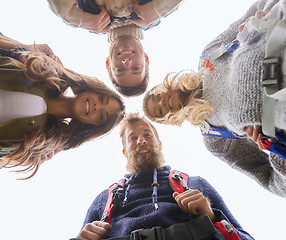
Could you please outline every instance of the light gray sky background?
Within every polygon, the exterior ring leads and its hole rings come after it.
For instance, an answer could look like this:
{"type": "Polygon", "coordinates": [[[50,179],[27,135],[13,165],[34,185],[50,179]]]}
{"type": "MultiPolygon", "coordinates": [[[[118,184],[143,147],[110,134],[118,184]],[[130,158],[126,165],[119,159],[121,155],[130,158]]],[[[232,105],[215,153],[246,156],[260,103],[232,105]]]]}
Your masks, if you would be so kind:
{"type": "MultiPolygon", "coordinates": [[[[117,127],[107,136],[87,143],[76,149],[60,153],[51,160],[43,164],[35,177],[26,181],[15,180],[21,176],[1,168],[0,175],[0,239],[7,240],[25,239],[34,240],[61,240],[75,237],[80,230],[88,208],[94,199],[102,190],[123,177],[126,172],[125,167],[126,161],[122,153],[122,148],[119,136],[119,128],[117,127]]],[[[256,182],[225,164],[213,156],[205,149],[199,129],[186,123],[181,127],[160,125],[156,124],[163,146],[163,153],[167,164],[190,175],[200,175],[210,182],[222,196],[232,213],[244,228],[257,240],[281,239],[285,238],[285,199],[276,196],[263,189],[256,182]]],[[[229,0],[202,0],[198,1],[186,0],[179,9],[162,21],[159,26],[145,33],[145,38],[142,43],[150,59],[150,83],[148,89],[161,82],[168,72],[186,69],[197,69],[199,57],[203,47],[244,13],[254,1],[244,0],[237,1],[229,0]]],[[[14,0],[12,1],[2,1],[0,18],[2,23],[0,31],[5,35],[27,44],[35,43],[47,43],[61,60],[66,67],[87,75],[96,76],[112,88],[105,67],[105,60],[108,53],[109,45],[105,35],[95,35],[83,30],[70,27],[49,10],[47,0],[14,0]]],[[[141,104],[143,96],[134,98],[125,99],[128,112],[142,112],[141,104]]]]}

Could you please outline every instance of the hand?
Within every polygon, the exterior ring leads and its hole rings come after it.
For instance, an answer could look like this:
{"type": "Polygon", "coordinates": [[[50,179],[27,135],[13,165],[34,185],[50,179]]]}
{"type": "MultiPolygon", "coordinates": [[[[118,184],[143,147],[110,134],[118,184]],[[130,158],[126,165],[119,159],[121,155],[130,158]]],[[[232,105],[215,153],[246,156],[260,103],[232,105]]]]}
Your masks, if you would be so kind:
{"type": "Polygon", "coordinates": [[[133,22],[138,26],[150,26],[154,23],[158,21],[160,18],[160,17],[155,10],[152,2],[149,2],[143,5],[140,5],[138,0],[134,5],[134,11],[140,19],[134,20],[133,22]]]}
{"type": "Polygon", "coordinates": [[[25,45],[24,47],[29,50],[31,51],[36,49],[35,48],[39,51],[43,52],[44,53],[58,63],[62,65],[63,65],[59,58],[54,54],[50,47],[46,44],[33,44],[29,45],[25,45]]]}
{"type": "MultiPolygon", "coordinates": [[[[267,11],[260,10],[256,12],[254,17],[258,19],[259,20],[260,20],[269,12],[267,11]]],[[[239,26],[238,31],[241,32],[242,32],[246,24],[250,19],[249,17],[244,23],[239,26]]]]}
{"type": "Polygon", "coordinates": [[[94,221],[94,222],[86,224],[77,237],[83,240],[98,240],[102,239],[108,235],[108,234],[111,230],[111,226],[109,223],[98,221],[94,221]]]}
{"type": "Polygon", "coordinates": [[[97,33],[102,33],[109,32],[110,30],[110,26],[108,26],[110,22],[110,16],[106,10],[103,6],[98,6],[100,10],[100,13],[98,14],[92,14],[85,12],[83,12],[82,21],[80,26],[79,27],[89,30],[90,32],[97,33]]]}
{"type": "Polygon", "coordinates": [[[261,131],[261,126],[259,125],[257,126],[249,126],[244,128],[244,131],[250,139],[251,139],[258,145],[259,149],[263,150],[264,148],[260,140],[263,136],[262,129],[261,131]]]}
{"type": "Polygon", "coordinates": [[[2,36],[0,36],[0,47],[6,49],[12,49],[18,47],[23,47],[30,51],[35,50],[35,48],[44,53],[55,61],[62,65],[61,61],[60,60],[53,52],[50,47],[46,44],[34,44],[28,45],[24,44],[12,39],[2,36]]]}
{"type": "Polygon", "coordinates": [[[201,216],[207,214],[213,223],[214,221],[215,223],[215,216],[210,205],[210,204],[209,200],[205,197],[204,197],[202,193],[197,190],[189,190],[180,194],[177,192],[173,192],[173,196],[179,206],[184,212],[198,216],[201,216]]]}

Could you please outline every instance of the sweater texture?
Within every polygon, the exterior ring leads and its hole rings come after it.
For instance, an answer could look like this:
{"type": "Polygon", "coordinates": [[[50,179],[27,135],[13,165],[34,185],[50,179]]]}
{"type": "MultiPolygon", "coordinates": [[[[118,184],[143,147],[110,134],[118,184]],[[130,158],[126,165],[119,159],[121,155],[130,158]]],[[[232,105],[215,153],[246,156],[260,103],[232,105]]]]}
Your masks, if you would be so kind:
{"type": "MultiPolygon", "coordinates": [[[[262,80],[264,54],[265,54],[266,31],[257,31],[253,30],[246,41],[242,43],[234,52],[222,56],[213,61],[214,67],[213,72],[207,71],[206,76],[203,82],[203,98],[208,101],[213,108],[213,110],[207,120],[211,125],[226,128],[240,135],[244,135],[243,127],[250,126],[261,125],[263,95],[262,80]]],[[[259,149],[257,145],[248,138],[243,139],[229,139],[212,136],[204,136],[204,142],[207,148],[211,153],[225,162],[233,168],[242,172],[256,181],[267,190],[280,196],[286,197],[286,161],[273,154],[269,154],[259,149]]],[[[238,32],[238,27],[250,17],[254,16],[258,10],[265,10],[269,11],[274,4],[278,2],[277,0],[271,1],[262,0],[253,4],[244,16],[229,26],[229,28],[212,41],[203,51],[203,56],[207,56],[223,45],[229,44],[236,39],[238,32]]],[[[286,130],[285,102],[280,102],[276,105],[275,122],[277,127],[286,130]]],[[[281,53],[284,65],[285,53],[281,53]]],[[[285,65],[282,69],[285,76],[285,65]]],[[[282,48],[284,51],[285,47],[283,44],[282,48]]],[[[284,5],[286,0],[282,0],[284,5]]],[[[284,76],[283,83],[286,78],[284,76]]]]}
{"type": "MultiPolygon", "coordinates": [[[[179,207],[172,196],[173,191],[170,185],[168,178],[171,169],[169,166],[165,166],[162,170],[158,170],[157,180],[159,184],[157,197],[158,199],[158,209],[156,210],[152,201],[152,196],[153,190],[151,186],[153,182],[153,171],[142,171],[135,175],[133,179],[134,184],[130,188],[127,195],[127,205],[123,207],[116,206],[112,214],[112,220],[111,222],[112,230],[107,238],[128,235],[134,230],[142,228],[146,229],[156,226],[161,226],[162,228],[166,228],[174,224],[187,222],[196,218],[196,216],[184,213],[179,207]]],[[[223,219],[231,223],[235,230],[242,239],[253,239],[240,225],[233,216],[220,196],[212,186],[207,181],[200,177],[196,176],[197,177],[189,177],[188,186],[192,189],[198,189],[204,196],[208,197],[212,204],[212,208],[215,214],[217,222],[223,219]]],[[[93,221],[100,220],[106,204],[108,196],[108,188],[98,195],[88,210],[83,226],[93,221]]],[[[131,175],[126,175],[128,179],[131,175]]]]}

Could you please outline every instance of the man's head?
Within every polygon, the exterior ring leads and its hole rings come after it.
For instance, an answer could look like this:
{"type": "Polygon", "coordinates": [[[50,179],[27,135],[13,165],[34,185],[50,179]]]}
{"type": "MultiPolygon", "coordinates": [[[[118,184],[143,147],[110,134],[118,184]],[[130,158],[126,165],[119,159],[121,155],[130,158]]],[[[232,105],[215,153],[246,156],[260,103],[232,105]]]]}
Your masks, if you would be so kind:
{"type": "Polygon", "coordinates": [[[106,61],[106,67],[108,70],[109,76],[113,84],[118,91],[122,94],[126,96],[137,96],[145,92],[149,81],[149,60],[147,55],[144,51],[139,39],[136,39],[131,36],[122,36],[117,39],[111,43],[109,52],[109,56],[106,61]]]}
{"type": "Polygon", "coordinates": [[[123,148],[123,152],[128,161],[127,165],[127,169],[132,175],[142,170],[149,170],[155,168],[161,169],[164,164],[164,160],[161,151],[162,145],[157,132],[154,126],[148,122],[145,118],[141,117],[137,114],[133,114],[131,113],[123,120],[120,135],[122,139],[123,148]]]}

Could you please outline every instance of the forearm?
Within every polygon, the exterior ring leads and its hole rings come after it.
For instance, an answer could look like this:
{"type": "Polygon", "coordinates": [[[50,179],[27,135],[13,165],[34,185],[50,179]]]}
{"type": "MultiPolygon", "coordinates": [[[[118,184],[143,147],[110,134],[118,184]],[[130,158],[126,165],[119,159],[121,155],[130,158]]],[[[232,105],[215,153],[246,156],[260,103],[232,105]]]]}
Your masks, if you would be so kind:
{"type": "Polygon", "coordinates": [[[7,49],[12,49],[16,47],[23,47],[27,48],[28,46],[29,45],[24,44],[12,39],[8,38],[4,36],[0,35],[0,48],[7,49]]]}
{"type": "Polygon", "coordinates": [[[165,17],[177,9],[179,6],[184,0],[153,0],[152,2],[155,10],[160,17],[165,17]]]}
{"type": "Polygon", "coordinates": [[[83,13],[83,10],[77,7],[77,0],[48,0],[49,6],[50,8],[55,14],[63,19],[65,23],[71,26],[76,27],[80,26],[83,13]]]}
{"type": "Polygon", "coordinates": [[[254,3],[243,16],[231,24],[229,26],[226,30],[221,33],[211,42],[207,45],[203,51],[203,55],[208,54],[214,51],[220,47],[221,45],[225,45],[232,42],[234,40],[235,40],[239,32],[238,31],[239,26],[245,22],[248,18],[254,16],[255,14],[258,10],[262,10],[265,8],[266,4],[266,0],[261,0],[254,3]]]}
{"type": "MultiPolygon", "coordinates": [[[[286,184],[286,178],[280,170],[280,172],[271,165],[269,157],[266,153],[259,149],[257,145],[249,139],[231,139],[209,136],[203,137],[207,148],[211,153],[217,157],[222,160],[233,168],[243,173],[252,178],[265,188],[270,191],[282,197],[286,197],[286,192],[285,188],[286,184]]],[[[284,167],[284,172],[286,171],[284,167]]]]}

